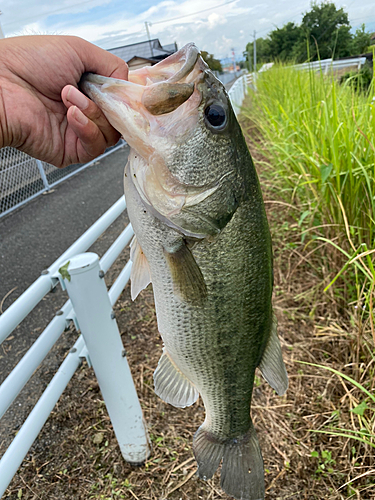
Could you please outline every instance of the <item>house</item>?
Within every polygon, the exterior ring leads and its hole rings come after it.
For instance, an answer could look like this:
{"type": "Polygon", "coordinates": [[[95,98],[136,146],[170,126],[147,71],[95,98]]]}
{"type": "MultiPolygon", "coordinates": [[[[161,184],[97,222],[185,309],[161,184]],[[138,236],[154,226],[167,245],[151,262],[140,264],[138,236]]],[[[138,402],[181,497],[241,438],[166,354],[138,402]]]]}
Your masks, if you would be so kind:
{"type": "Polygon", "coordinates": [[[162,46],[158,38],[110,49],[108,51],[124,60],[132,70],[145,66],[152,66],[178,50],[176,42],[162,46]]]}

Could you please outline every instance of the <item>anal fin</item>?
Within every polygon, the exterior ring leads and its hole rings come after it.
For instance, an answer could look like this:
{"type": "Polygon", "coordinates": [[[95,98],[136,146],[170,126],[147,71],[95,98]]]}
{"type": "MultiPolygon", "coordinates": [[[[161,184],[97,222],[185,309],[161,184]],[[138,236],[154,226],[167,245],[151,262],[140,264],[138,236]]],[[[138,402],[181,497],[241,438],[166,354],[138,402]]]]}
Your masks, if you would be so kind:
{"type": "Polygon", "coordinates": [[[134,302],[139,293],[151,283],[151,277],[149,265],[147,260],[135,235],[131,243],[130,260],[132,261],[131,276],[131,297],[134,302]]]}
{"type": "Polygon", "coordinates": [[[154,374],[154,384],[156,394],[164,401],[176,407],[183,408],[192,405],[198,398],[199,394],[196,388],[191,382],[176,366],[165,349],[164,350],[154,374]]]}
{"type": "Polygon", "coordinates": [[[277,333],[277,320],[275,315],[273,315],[273,321],[270,336],[261,361],[259,367],[264,378],[277,393],[279,395],[283,395],[286,391],[288,387],[288,377],[282,355],[280,343],[277,333]]]}

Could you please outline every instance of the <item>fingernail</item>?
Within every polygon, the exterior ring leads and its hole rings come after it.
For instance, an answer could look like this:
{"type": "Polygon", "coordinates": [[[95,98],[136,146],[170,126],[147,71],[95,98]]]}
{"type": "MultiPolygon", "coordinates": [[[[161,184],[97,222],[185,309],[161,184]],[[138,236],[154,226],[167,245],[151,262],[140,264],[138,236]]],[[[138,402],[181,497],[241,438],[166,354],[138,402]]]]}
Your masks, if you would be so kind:
{"type": "Polygon", "coordinates": [[[74,106],[72,114],[73,118],[77,120],[81,125],[86,125],[88,122],[88,118],[82,113],[78,107],[74,106]]]}
{"type": "Polygon", "coordinates": [[[89,100],[76,88],[72,86],[71,86],[66,97],[69,102],[78,107],[78,108],[83,110],[87,108],[89,104],[89,100]]]}

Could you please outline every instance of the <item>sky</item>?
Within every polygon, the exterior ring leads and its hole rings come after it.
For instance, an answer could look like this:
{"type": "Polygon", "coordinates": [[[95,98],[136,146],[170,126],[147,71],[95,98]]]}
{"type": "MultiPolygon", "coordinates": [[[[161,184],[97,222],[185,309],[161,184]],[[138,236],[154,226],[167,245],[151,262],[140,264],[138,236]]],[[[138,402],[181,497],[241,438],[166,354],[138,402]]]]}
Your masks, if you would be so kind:
{"type": "MultiPolygon", "coordinates": [[[[304,13],[310,10],[310,0],[141,0],[60,0],[56,2],[52,0],[0,0],[0,23],[6,37],[29,34],[66,34],[79,36],[105,49],[147,40],[145,22],[150,23],[149,28],[151,38],[159,38],[162,45],[177,42],[179,48],[189,42],[194,42],[201,50],[205,50],[220,59],[230,57],[233,48],[237,57],[242,55],[247,43],[251,41],[255,30],[257,37],[265,37],[271,30],[282,26],[289,21],[300,23],[304,13]]],[[[349,15],[349,19],[354,30],[364,22],[368,31],[375,32],[375,0],[335,0],[335,6],[344,8],[349,15]]]]}

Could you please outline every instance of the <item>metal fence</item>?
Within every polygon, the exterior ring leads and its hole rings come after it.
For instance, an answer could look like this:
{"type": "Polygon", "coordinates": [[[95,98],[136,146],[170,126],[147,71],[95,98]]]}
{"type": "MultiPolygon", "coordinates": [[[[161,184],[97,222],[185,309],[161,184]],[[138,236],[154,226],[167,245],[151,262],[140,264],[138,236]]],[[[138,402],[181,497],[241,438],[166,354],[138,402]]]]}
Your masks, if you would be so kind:
{"type": "Polygon", "coordinates": [[[121,139],[117,145],[109,149],[102,155],[92,161],[85,164],[74,164],[62,169],[57,168],[52,165],[33,158],[25,153],[13,148],[7,147],[0,149],[0,217],[4,216],[46,191],[91,165],[112,152],[122,147],[127,143],[121,139]]]}
{"type": "Polygon", "coordinates": [[[337,60],[333,60],[332,58],[300,64],[293,66],[297,69],[304,70],[313,70],[322,71],[325,75],[331,70],[337,70],[342,69],[351,70],[360,70],[366,61],[366,57],[358,57],[356,58],[352,58],[337,60]]]}
{"type": "Polygon", "coordinates": [[[253,74],[245,74],[236,80],[229,90],[228,94],[230,98],[232,106],[237,116],[239,113],[244,99],[247,93],[248,87],[254,85],[253,74]]]}
{"type": "MultiPolygon", "coordinates": [[[[308,62],[292,66],[296,69],[301,70],[309,70],[320,71],[325,74],[328,74],[329,71],[337,71],[342,69],[347,71],[354,70],[360,70],[362,66],[366,63],[366,57],[357,57],[355,58],[350,58],[337,60],[333,60],[332,58],[321,60],[308,62]]],[[[274,64],[273,62],[269,63],[265,63],[260,69],[259,72],[263,72],[271,69],[274,64]]]]}
{"type": "Polygon", "coordinates": [[[134,232],[129,224],[100,260],[96,254],[84,253],[122,213],[126,208],[124,195],[61,256],[0,316],[0,344],[7,338],[24,318],[60,283],[70,297],[17,365],[0,386],[0,418],[2,417],[72,320],[81,334],[0,461],[0,498],[6,489],[71,378],[84,358],[93,366],[124,459],[133,463],[145,462],[150,452],[147,433],[143,420],[141,407],[136,393],[112,307],[130,279],[131,261],[127,263],[108,292],[105,284],[104,275],[131,240],[134,232]],[[69,262],[64,279],[58,270],[69,262]]]}

